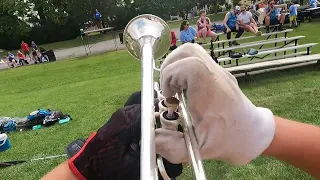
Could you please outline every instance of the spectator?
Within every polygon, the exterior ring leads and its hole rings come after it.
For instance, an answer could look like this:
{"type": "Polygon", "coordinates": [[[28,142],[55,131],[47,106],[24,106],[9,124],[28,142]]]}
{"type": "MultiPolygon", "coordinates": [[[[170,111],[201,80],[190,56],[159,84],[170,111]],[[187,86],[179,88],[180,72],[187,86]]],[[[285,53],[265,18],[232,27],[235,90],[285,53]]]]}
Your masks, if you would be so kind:
{"type": "Polygon", "coordinates": [[[290,27],[292,27],[292,23],[294,22],[296,27],[297,27],[297,8],[295,4],[294,4],[292,0],[290,3],[289,11],[290,11],[289,17],[290,19],[290,27]]]}
{"type": "Polygon", "coordinates": [[[33,41],[31,43],[32,50],[33,49],[37,50],[38,48],[37,44],[33,41]]]}
{"type": "MultiPolygon", "coordinates": [[[[237,16],[240,12],[240,10],[241,10],[239,6],[235,6],[231,11],[226,14],[224,20],[224,24],[225,28],[224,31],[227,35],[227,38],[228,40],[231,39],[231,32],[237,32],[236,37],[234,38],[239,38],[243,34],[244,30],[243,28],[239,27],[237,20],[237,16]]],[[[229,42],[229,46],[234,45],[238,45],[240,44],[235,41],[231,41],[233,42],[229,42]]]]}
{"type": "Polygon", "coordinates": [[[194,43],[195,41],[194,39],[197,34],[196,30],[193,27],[189,26],[189,22],[185,20],[181,23],[180,30],[180,41],[183,43],[181,44],[189,42],[190,43],[194,43]]]}
{"type": "Polygon", "coordinates": [[[19,62],[21,65],[28,64],[30,63],[26,60],[26,59],[25,55],[19,51],[18,50],[17,55],[19,58],[19,62]]]}
{"type": "Polygon", "coordinates": [[[177,42],[176,36],[174,32],[175,31],[171,31],[171,40],[170,49],[171,51],[177,48],[176,42],[177,42]]]}
{"type": "Polygon", "coordinates": [[[317,2],[318,4],[317,0],[309,0],[309,4],[310,8],[316,8],[317,6],[317,2]]]}
{"type": "Polygon", "coordinates": [[[31,60],[31,58],[29,50],[29,45],[23,41],[21,43],[21,48],[23,52],[23,53],[26,57],[28,55],[31,60]]]}
{"type": "Polygon", "coordinates": [[[14,54],[13,54],[9,52],[8,53],[8,59],[9,63],[13,65],[17,63],[15,59],[15,58],[14,54]]]}
{"type": "Polygon", "coordinates": [[[269,6],[266,9],[265,21],[266,29],[266,33],[269,33],[269,26],[272,25],[279,25],[278,29],[279,31],[283,30],[282,26],[283,26],[285,18],[285,16],[284,14],[280,14],[278,10],[276,9],[275,2],[272,0],[269,2],[269,6]]]}
{"type": "Polygon", "coordinates": [[[242,6],[241,8],[241,12],[238,16],[238,19],[240,26],[241,27],[247,31],[251,32],[252,33],[257,36],[261,36],[261,31],[258,30],[256,22],[253,18],[252,13],[248,11],[247,11],[245,6],[242,6]]]}
{"type": "Polygon", "coordinates": [[[36,63],[39,62],[40,63],[41,62],[39,56],[38,55],[38,51],[37,50],[33,48],[32,50],[32,54],[33,58],[36,63]]]}
{"type": "Polygon", "coordinates": [[[98,29],[101,29],[102,25],[102,18],[101,20],[102,16],[101,13],[96,9],[95,13],[95,17],[96,25],[98,29]]]}
{"type": "Polygon", "coordinates": [[[207,17],[206,16],[206,12],[205,10],[201,10],[200,13],[200,17],[198,21],[197,22],[198,30],[197,34],[198,42],[200,39],[198,38],[202,37],[204,41],[205,44],[206,42],[206,36],[211,37],[211,40],[212,42],[215,41],[216,37],[216,35],[215,33],[211,31],[211,22],[209,18],[207,17]]]}

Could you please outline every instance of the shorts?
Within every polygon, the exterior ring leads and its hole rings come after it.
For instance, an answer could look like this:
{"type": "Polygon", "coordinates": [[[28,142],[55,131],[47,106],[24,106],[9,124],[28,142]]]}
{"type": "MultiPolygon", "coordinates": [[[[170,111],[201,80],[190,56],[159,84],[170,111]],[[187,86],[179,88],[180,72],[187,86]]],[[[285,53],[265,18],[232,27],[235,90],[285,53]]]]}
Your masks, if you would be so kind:
{"type": "Polygon", "coordinates": [[[272,17],[274,18],[270,18],[270,25],[275,25],[280,24],[280,20],[279,22],[278,17],[272,17]]]}
{"type": "Polygon", "coordinates": [[[206,29],[202,29],[197,32],[197,33],[199,37],[203,37],[204,33],[206,33],[206,37],[211,37],[215,36],[215,33],[210,30],[206,29]]]}
{"type": "Polygon", "coordinates": [[[291,22],[295,21],[296,23],[296,20],[297,16],[290,16],[290,22],[291,22]]]}

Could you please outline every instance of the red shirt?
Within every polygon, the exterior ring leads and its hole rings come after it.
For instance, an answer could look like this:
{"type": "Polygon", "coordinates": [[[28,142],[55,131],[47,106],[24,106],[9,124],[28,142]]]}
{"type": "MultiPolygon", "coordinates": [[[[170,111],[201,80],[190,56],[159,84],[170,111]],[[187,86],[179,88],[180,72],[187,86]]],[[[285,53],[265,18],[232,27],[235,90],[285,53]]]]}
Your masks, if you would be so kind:
{"type": "Polygon", "coordinates": [[[22,43],[21,45],[21,49],[24,51],[29,51],[29,47],[27,43],[22,43]]]}
{"type": "Polygon", "coordinates": [[[177,41],[175,34],[172,30],[171,33],[172,40],[171,41],[171,45],[176,45],[176,41],[177,41]]]}
{"type": "Polygon", "coordinates": [[[24,59],[25,61],[25,55],[24,54],[20,52],[21,53],[17,53],[17,54],[19,58],[20,59],[24,59]]]}

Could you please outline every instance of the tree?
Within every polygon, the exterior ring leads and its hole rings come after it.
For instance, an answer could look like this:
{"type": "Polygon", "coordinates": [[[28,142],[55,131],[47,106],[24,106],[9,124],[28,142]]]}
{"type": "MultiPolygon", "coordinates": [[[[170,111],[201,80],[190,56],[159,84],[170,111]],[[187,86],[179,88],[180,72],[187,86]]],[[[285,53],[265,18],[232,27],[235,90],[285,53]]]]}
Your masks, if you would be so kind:
{"type": "Polygon", "coordinates": [[[3,49],[9,49],[13,48],[19,44],[20,42],[20,38],[26,36],[30,30],[30,28],[23,19],[25,16],[27,8],[27,4],[22,0],[2,0],[0,3],[0,48],[3,49]]]}

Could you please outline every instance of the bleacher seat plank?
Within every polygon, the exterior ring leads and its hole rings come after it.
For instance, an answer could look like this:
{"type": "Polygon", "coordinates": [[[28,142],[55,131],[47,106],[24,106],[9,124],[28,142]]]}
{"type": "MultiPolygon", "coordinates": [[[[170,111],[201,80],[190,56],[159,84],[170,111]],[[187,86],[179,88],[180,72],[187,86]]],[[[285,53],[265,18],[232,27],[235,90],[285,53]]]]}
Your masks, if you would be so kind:
{"type": "Polygon", "coordinates": [[[271,68],[283,66],[296,64],[309,62],[316,61],[320,60],[320,54],[315,54],[313,55],[303,56],[290,58],[282,59],[278,60],[261,62],[257,63],[249,64],[245,65],[237,66],[226,68],[229,72],[234,74],[237,73],[244,73],[252,71],[257,71],[259,70],[271,68]]]}
{"type": "Polygon", "coordinates": [[[248,55],[248,54],[241,56],[243,57],[237,58],[226,57],[222,58],[218,58],[218,62],[221,62],[230,60],[235,59],[248,58],[253,57],[257,57],[261,55],[265,55],[275,53],[287,51],[292,50],[300,49],[305,48],[312,47],[318,44],[319,43],[308,43],[310,44],[306,44],[295,46],[281,48],[270,50],[259,52],[258,54],[252,55],[248,55]]]}
{"type": "Polygon", "coordinates": [[[237,41],[241,40],[252,39],[250,38],[261,37],[273,35],[285,33],[291,32],[294,30],[292,29],[287,29],[283,31],[277,31],[268,33],[264,33],[260,36],[251,36],[241,37],[236,39],[224,40],[214,42],[211,44],[218,44],[231,42],[237,40],[237,41]]]}
{"type": "Polygon", "coordinates": [[[250,47],[263,45],[268,44],[278,43],[281,42],[292,41],[306,37],[304,36],[296,36],[294,37],[287,38],[281,37],[276,39],[266,40],[256,41],[243,44],[242,44],[238,46],[234,46],[223,48],[218,48],[214,49],[214,52],[224,52],[232,50],[246,48],[250,47]]]}

